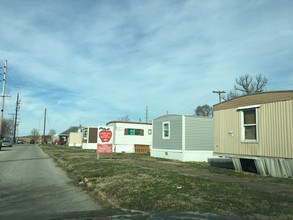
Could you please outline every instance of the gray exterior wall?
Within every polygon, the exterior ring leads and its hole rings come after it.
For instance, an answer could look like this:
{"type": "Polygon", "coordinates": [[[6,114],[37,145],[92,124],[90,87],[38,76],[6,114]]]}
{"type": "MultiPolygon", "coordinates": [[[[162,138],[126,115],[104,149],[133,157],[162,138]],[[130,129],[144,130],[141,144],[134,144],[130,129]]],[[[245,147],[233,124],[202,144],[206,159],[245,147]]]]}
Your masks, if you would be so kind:
{"type": "Polygon", "coordinates": [[[190,116],[185,116],[185,150],[213,150],[213,119],[190,116]]]}
{"type": "Polygon", "coordinates": [[[183,142],[185,142],[185,150],[206,150],[213,151],[213,119],[208,118],[204,118],[192,116],[174,115],[166,115],[160,117],[153,120],[153,149],[181,150],[183,150],[183,142]],[[163,127],[163,122],[167,122],[170,121],[170,139],[163,139],[162,136],[163,127]],[[183,118],[185,118],[184,122],[185,126],[182,122],[183,118]],[[185,139],[182,137],[185,133],[185,139]]]}
{"type": "Polygon", "coordinates": [[[180,115],[166,115],[157,118],[153,120],[153,149],[164,149],[177,150],[181,150],[182,148],[182,116],[180,115]],[[170,123],[170,139],[163,139],[162,136],[163,136],[162,131],[162,124],[163,122],[167,122],[169,121],[170,123]]]}

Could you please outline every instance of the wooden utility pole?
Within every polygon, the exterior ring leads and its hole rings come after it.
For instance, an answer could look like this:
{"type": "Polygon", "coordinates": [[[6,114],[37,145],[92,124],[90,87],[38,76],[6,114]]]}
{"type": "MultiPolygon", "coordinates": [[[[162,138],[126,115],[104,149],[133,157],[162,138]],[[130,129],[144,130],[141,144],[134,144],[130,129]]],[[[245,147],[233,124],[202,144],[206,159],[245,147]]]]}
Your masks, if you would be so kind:
{"type": "Polygon", "coordinates": [[[7,66],[7,61],[6,59],[4,66],[3,82],[2,91],[2,105],[0,119],[0,137],[2,140],[2,130],[3,118],[4,108],[5,94],[6,82],[7,66]]]}
{"type": "Polygon", "coordinates": [[[19,107],[20,102],[19,99],[19,92],[17,95],[16,107],[15,114],[14,128],[13,139],[13,143],[16,143],[16,137],[17,123],[17,119],[19,107]]]}
{"type": "Polygon", "coordinates": [[[217,93],[219,96],[219,101],[221,104],[221,94],[223,93],[227,93],[224,91],[213,91],[213,93],[217,93]]]}
{"type": "Polygon", "coordinates": [[[148,121],[148,106],[146,106],[146,124],[148,121]]]}
{"type": "Polygon", "coordinates": [[[44,123],[43,136],[43,144],[45,144],[45,138],[46,124],[46,116],[47,108],[45,108],[44,115],[44,123]]]}

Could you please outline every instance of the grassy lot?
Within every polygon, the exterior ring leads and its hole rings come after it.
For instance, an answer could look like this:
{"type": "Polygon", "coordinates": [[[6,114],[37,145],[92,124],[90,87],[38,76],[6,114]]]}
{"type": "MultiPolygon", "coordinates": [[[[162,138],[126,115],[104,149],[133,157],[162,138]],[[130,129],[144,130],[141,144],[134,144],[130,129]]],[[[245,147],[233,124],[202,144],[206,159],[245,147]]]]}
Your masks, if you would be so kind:
{"type": "Polygon", "coordinates": [[[144,211],[161,212],[194,211],[205,212],[223,215],[227,215],[249,217],[257,219],[293,219],[293,181],[290,179],[284,179],[258,176],[253,174],[238,173],[231,170],[212,167],[206,163],[190,163],[151,158],[147,155],[127,154],[113,154],[113,159],[109,160],[109,155],[102,155],[98,161],[94,150],[86,150],[64,146],[56,146],[49,145],[40,147],[53,157],[59,165],[65,169],[77,182],[80,180],[87,181],[90,194],[94,196],[101,205],[105,207],[133,209],[144,211]]]}

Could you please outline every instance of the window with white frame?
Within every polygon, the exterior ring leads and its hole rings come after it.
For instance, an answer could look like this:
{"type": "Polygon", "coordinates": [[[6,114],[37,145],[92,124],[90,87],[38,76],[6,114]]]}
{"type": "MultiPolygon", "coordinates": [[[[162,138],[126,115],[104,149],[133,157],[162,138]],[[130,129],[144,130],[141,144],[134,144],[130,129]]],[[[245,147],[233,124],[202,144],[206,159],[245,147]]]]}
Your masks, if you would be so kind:
{"type": "Polygon", "coordinates": [[[250,108],[248,109],[242,109],[242,141],[257,141],[258,137],[257,138],[258,134],[257,115],[257,108],[250,108]]]}
{"type": "Polygon", "coordinates": [[[148,135],[152,135],[152,129],[148,129],[148,135]]]}
{"type": "Polygon", "coordinates": [[[125,127],[124,134],[125,135],[131,135],[140,136],[144,136],[144,130],[142,129],[126,128],[125,127]]]}
{"type": "Polygon", "coordinates": [[[170,123],[169,121],[167,122],[163,122],[162,124],[162,128],[163,130],[162,131],[163,139],[170,139],[170,123]]]}

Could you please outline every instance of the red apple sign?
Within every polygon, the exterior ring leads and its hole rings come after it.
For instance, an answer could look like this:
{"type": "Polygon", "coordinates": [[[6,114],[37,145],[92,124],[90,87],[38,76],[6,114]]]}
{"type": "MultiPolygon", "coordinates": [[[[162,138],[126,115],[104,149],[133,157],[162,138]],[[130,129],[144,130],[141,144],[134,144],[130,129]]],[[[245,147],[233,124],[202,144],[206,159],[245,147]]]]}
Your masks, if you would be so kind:
{"type": "Polygon", "coordinates": [[[109,130],[103,129],[105,130],[101,130],[99,133],[99,137],[102,142],[109,142],[111,140],[112,134],[111,130],[109,130]]]}

